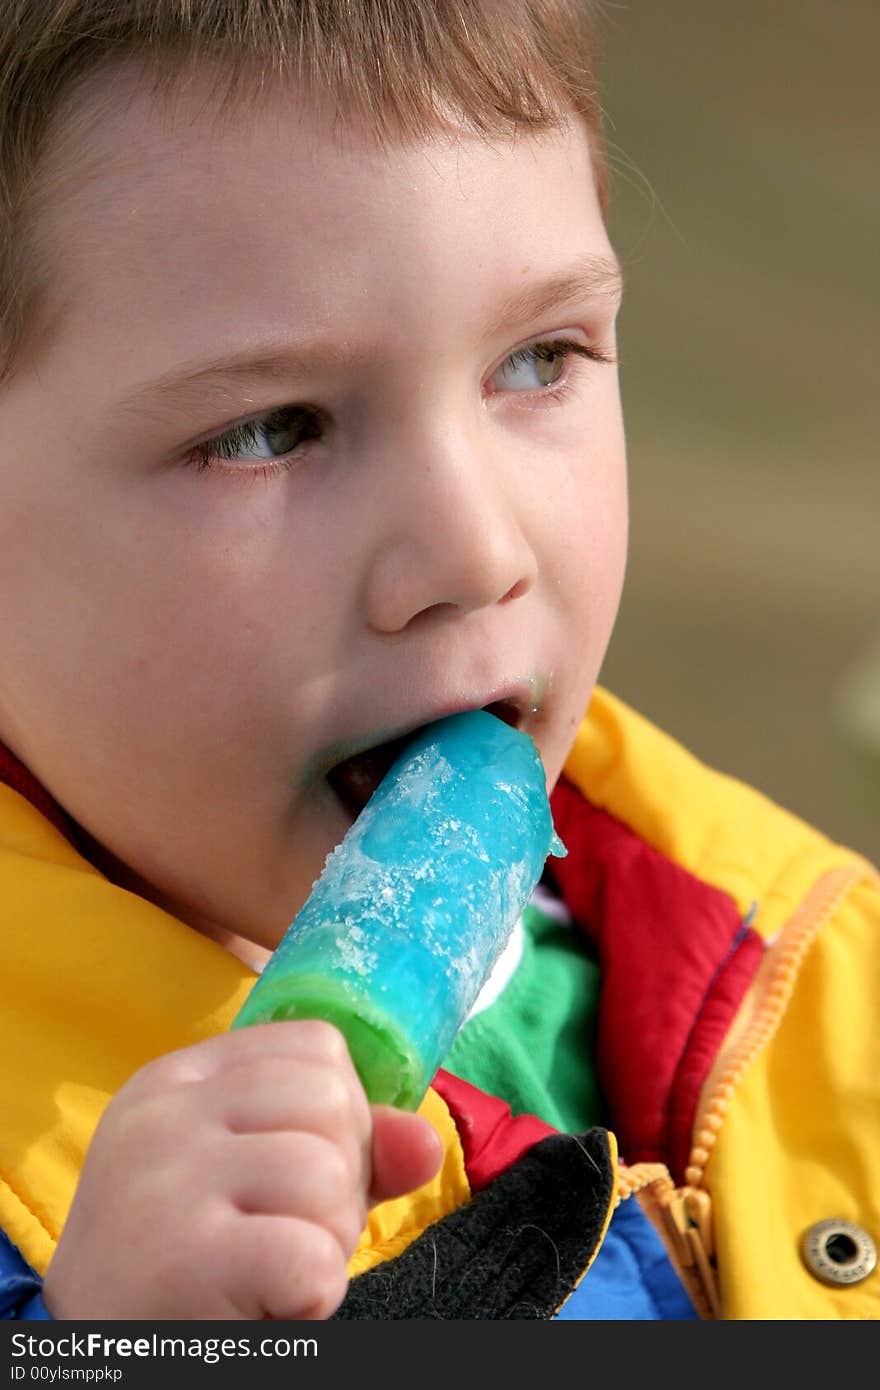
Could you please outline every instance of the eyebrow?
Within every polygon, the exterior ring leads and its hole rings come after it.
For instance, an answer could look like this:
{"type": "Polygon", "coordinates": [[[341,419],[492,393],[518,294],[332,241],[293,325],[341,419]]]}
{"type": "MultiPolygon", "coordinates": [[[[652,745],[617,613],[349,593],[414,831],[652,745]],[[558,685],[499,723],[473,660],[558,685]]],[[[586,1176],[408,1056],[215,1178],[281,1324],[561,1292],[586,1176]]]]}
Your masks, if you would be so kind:
{"type": "Polygon", "coordinates": [[[619,299],[623,290],[623,275],[619,261],[612,255],[589,255],[573,268],[535,286],[530,286],[507,300],[485,334],[486,339],[495,336],[511,323],[532,321],[574,302],[595,299],[607,299],[613,303],[619,299]]]}
{"type": "MultiPolygon", "coordinates": [[[[208,360],[193,366],[181,365],[139,387],[114,406],[113,414],[149,413],[153,410],[186,405],[194,395],[203,397],[207,392],[216,397],[235,394],[236,402],[241,403],[240,389],[262,379],[282,383],[294,376],[344,363],[350,356],[350,345],[334,345],[325,342],[292,346],[262,348],[208,360]]],[[[511,323],[531,321],[575,301],[602,298],[616,300],[622,292],[623,278],[620,264],[614,256],[591,255],[566,272],[519,292],[507,300],[484,335],[485,340],[495,336],[511,323]]]]}
{"type": "Polygon", "coordinates": [[[235,394],[236,402],[241,403],[240,388],[253,385],[260,379],[281,382],[290,380],[291,376],[303,375],[321,365],[328,366],[340,363],[349,355],[343,347],[304,344],[297,347],[261,348],[200,362],[196,367],[179,366],[153,380],[138,387],[114,407],[113,414],[148,413],[157,408],[184,406],[195,396],[203,397],[208,392],[217,397],[235,394]]]}

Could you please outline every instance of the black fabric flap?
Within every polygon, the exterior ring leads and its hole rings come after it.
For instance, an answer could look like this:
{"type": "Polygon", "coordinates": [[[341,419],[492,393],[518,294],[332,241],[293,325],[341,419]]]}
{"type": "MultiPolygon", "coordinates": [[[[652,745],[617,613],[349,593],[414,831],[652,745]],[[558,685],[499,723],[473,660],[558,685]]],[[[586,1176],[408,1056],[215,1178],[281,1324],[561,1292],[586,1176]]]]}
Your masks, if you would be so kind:
{"type": "Polygon", "coordinates": [[[523,1157],[458,1210],[427,1228],[402,1254],[353,1279],[336,1319],[550,1319],[574,1288],[592,1256],[604,1227],[615,1180],[607,1130],[596,1128],[581,1136],[555,1134],[537,1143],[523,1157]]]}

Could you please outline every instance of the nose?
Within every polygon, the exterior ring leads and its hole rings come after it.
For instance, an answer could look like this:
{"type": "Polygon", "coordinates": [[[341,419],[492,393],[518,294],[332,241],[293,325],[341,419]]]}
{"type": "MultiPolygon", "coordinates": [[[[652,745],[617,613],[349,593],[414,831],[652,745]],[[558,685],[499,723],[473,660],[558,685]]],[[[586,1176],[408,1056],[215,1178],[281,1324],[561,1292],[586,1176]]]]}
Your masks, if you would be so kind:
{"type": "Polygon", "coordinates": [[[397,439],[394,464],[382,470],[386,485],[381,489],[381,521],[374,534],[379,538],[371,555],[365,593],[365,609],[368,626],[382,634],[398,634],[426,615],[462,614],[522,597],[533,587],[537,576],[537,558],[524,528],[523,504],[513,465],[496,456],[479,438],[446,434],[441,437],[422,438],[402,447],[397,439]]]}

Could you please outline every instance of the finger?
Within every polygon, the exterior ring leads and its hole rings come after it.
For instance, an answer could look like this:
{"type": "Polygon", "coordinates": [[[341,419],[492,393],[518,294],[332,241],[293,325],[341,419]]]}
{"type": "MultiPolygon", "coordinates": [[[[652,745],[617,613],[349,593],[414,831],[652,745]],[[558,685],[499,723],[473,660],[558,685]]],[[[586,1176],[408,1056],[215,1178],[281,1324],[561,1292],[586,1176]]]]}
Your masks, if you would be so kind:
{"type": "Polygon", "coordinates": [[[354,1179],[348,1158],[337,1146],[321,1136],[305,1133],[236,1136],[228,1142],[222,1154],[223,1184],[227,1200],[241,1213],[295,1218],[324,1227],[334,1235],[346,1258],[354,1251],[367,1219],[366,1197],[360,1183],[354,1179]]]}
{"type": "Polygon", "coordinates": [[[296,1129],[319,1133],[335,1139],[348,1135],[358,1145],[368,1136],[371,1125],[370,1111],[362,1088],[352,1070],[318,1062],[306,1062],[272,1057],[209,1079],[203,1084],[207,1105],[214,1107],[232,1133],[258,1133],[296,1129]]]}
{"type": "Polygon", "coordinates": [[[372,1168],[369,1201],[374,1204],[409,1192],[429,1181],[440,1169],[443,1159],[443,1146],[439,1136],[425,1118],[387,1106],[373,1106],[372,1168]]]}
{"type": "Polygon", "coordinates": [[[306,1061],[320,1062],[347,1070],[356,1076],[347,1045],[340,1031],[324,1020],[297,1020],[259,1024],[217,1035],[163,1056],[148,1064],[127,1083],[129,1089],[136,1085],[146,1089],[165,1089],[171,1085],[198,1082],[259,1060],[306,1061]]]}
{"type": "Polygon", "coordinates": [[[227,1298],[241,1317],[250,1319],[309,1320],[330,1317],[344,1297],[347,1287],[347,1257],[333,1234],[324,1227],[295,1217],[283,1218],[254,1214],[238,1217],[230,1226],[225,1253],[220,1262],[227,1273],[227,1298]]]}

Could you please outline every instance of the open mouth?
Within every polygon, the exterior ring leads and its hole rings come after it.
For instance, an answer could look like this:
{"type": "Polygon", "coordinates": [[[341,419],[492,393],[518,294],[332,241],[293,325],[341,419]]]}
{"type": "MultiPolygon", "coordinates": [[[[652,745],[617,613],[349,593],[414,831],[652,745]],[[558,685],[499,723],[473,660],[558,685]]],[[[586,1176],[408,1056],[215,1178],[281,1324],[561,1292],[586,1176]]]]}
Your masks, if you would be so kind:
{"type": "MultiPolygon", "coordinates": [[[[402,736],[364,750],[337,764],[327,775],[327,781],[347,812],[354,818],[358,816],[400,754],[422,729],[416,728],[402,736]]],[[[487,712],[494,715],[513,727],[518,727],[521,715],[514,702],[498,701],[483,707],[487,712]]]]}

